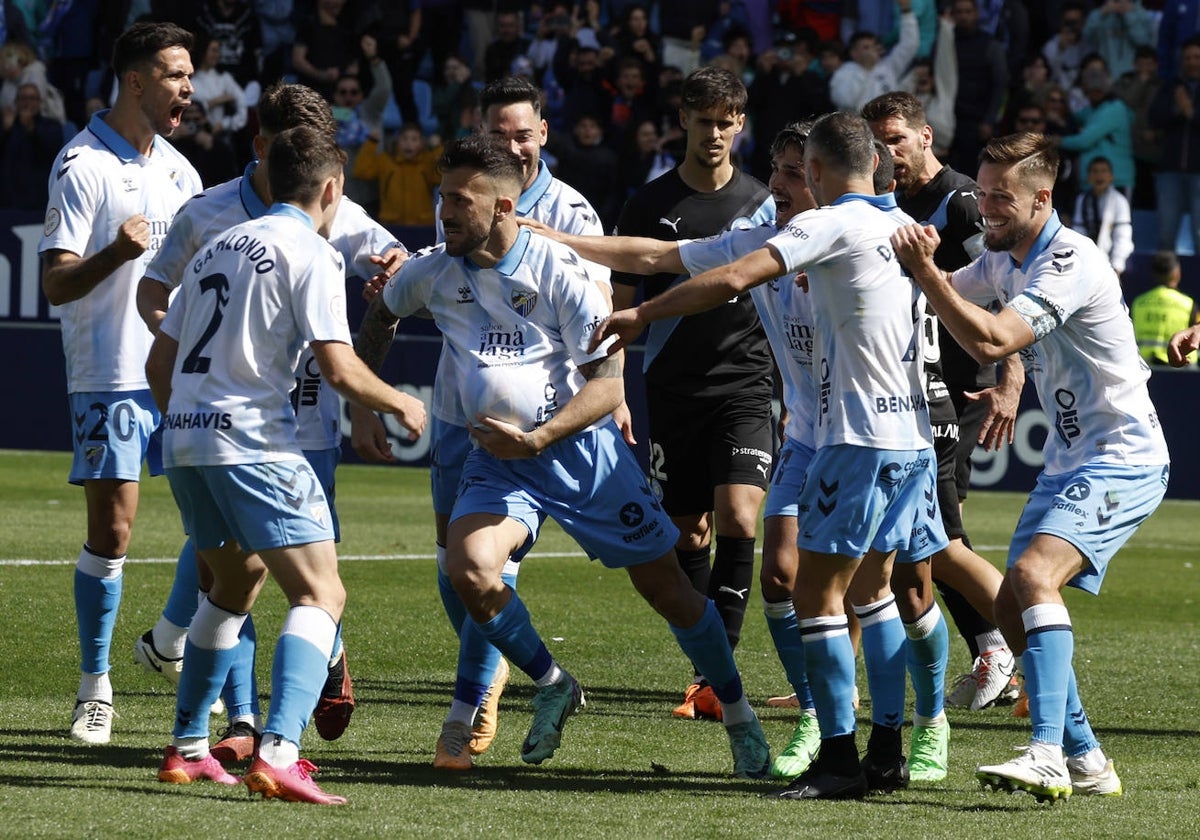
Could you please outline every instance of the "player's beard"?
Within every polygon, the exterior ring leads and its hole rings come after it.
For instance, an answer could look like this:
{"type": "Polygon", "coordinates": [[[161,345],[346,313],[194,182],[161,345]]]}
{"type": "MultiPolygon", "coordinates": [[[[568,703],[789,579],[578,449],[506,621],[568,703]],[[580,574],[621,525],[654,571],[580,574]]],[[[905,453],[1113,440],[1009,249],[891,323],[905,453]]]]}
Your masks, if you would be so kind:
{"type": "Polygon", "coordinates": [[[447,237],[446,243],[446,251],[450,256],[457,257],[466,256],[473,253],[489,240],[497,224],[497,220],[493,218],[492,222],[487,230],[471,225],[466,225],[458,228],[462,235],[457,245],[452,245],[447,237]]]}
{"type": "Polygon", "coordinates": [[[987,227],[984,232],[984,245],[987,250],[997,252],[1005,252],[1009,251],[1021,243],[1029,233],[1033,223],[1028,220],[1021,222],[1012,219],[1004,228],[998,230],[987,227]]]}

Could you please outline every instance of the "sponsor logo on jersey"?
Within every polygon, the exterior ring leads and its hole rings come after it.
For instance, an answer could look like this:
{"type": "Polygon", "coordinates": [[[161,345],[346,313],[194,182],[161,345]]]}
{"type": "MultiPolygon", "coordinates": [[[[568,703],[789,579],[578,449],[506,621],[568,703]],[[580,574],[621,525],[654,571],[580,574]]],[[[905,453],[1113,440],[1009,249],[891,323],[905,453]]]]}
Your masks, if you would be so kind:
{"type": "Polygon", "coordinates": [[[682,221],[682,217],[678,217],[672,221],[665,217],[660,217],[659,222],[661,224],[669,227],[678,235],[678,224],[682,221]]]}
{"type": "Polygon", "coordinates": [[[644,519],[644,511],[641,505],[636,502],[627,502],[621,509],[619,514],[622,524],[628,527],[635,527],[641,524],[644,519]]]}
{"type": "Polygon", "coordinates": [[[52,235],[59,227],[61,223],[61,212],[55,207],[50,207],[47,212],[44,223],[44,235],[48,237],[52,235]]]}
{"type": "Polygon", "coordinates": [[[1072,441],[1082,434],[1079,413],[1074,407],[1076,403],[1076,397],[1070,390],[1060,389],[1055,392],[1054,398],[1059,410],[1055,414],[1054,426],[1059,437],[1068,448],[1072,445],[1072,441]]]}
{"type": "Polygon", "coordinates": [[[122,186],[125,192],[132,192],[137,191],[138,187],[133,178],[129,176],[124,176],[121,178],[122,186]]]}
{"type": "Polygon", "coordinates": [[[535,308],[538,300],[538,293],[520,290],[514,290],[511,294],[510,300],[512,307],[521,317],[528,318],[535,308]]]}
{"type": "Polygon", "coordinates": [[[472,291],[469,287],[464,285],[459,287],[456,291],[458,296],[456,303],[460,304],[471,303],[475,302],[472,291]]]}

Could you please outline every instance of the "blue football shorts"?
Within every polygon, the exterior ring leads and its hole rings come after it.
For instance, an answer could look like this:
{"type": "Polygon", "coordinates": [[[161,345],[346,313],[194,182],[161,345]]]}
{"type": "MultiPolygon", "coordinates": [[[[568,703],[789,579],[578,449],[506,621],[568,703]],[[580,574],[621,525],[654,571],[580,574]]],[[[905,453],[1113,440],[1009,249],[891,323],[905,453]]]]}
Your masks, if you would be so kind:
{"type": "Polygon", "coordinates": [[[74,456],[69,478],[70,483],[78,485],[88,480],[107,479],[139,481],[144,459],[151,475],[163,475],[160,421],[161,417],[149,390],[111,392],[80,392],[69,395],[73,428],[74,456]]]}
{"type": "Polygon", "coordinates": [[[184,529],[200,550],[216,548],[232,539],[248,552],[334,540],[330,509],[317,476],[306,460],[297,459],[258,464],[240,465],[173,467],[167,469],[167,475],[183,521],[184,529]]]}
{"type": "Polygon", "coordinates": [[[1098,595],[1110,560],[1163,499],[1169,479],[1169,465],[1133,466],[1099,463],[1084,466],[1072,472],[1051,476],[1041,474],[1022,512],[1010,544],[1007,565],[1013,566],[1036,534],[1049,534],[1070,542],[1082,553],[1087,562],[1083,571],[1069,581],[1068,585],[1098,595]]]}
{"type": "Polygon", "coordinates": [[[938,508],[936,486],[936,460],[932,447],[920,450],[883,450],[850,445],[837,445],[820,448],[811,461],[799,500],[799,547],[810,551],[862,558],[870,548],[885,553],[896,551],[895,563],[912,563],[926,558],[949,545],[938,508]]]}
{"type": "Polygon", "coordinates": [[[814,449],[785,436],[776,461],[764,508],[764,518],[780,516],[789,517],[797,517],[799,505],[798,500],[808,467],[815,453],[814,449]]]}
{"type": "Polygon", "coordinates": [[[598,430],[579,433],[553,444],[536,458],[499,460],[482,449],[473,449],[467,458],[452,521],[473,513],[499,514],[520,521],[534,534],[543,516],[550,516],[593,558],[599,558],[607,568],[623,568],[655,560],[671,551],[678,537],[678,531],[654,495],[636,459],[611,420],[598,430]]]}
{"type": "Polygon", "coordinates": [[[326,498],[329,507],[335,541],[340,541],[340,526],[335,503],[335,472],[341,457],[341,451],[340,446],[328,449],[318,450],[303,450],[303,454],[315,473],[326,498]]]}

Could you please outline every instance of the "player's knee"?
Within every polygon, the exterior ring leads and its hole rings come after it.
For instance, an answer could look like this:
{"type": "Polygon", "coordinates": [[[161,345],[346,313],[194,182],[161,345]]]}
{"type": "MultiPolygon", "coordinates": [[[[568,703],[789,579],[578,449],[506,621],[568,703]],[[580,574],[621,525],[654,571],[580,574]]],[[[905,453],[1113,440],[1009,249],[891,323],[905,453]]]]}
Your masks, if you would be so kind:
{"type": "Polygon", "coordinates": [[[763,598],[767,601],[772,603],[790,599],[796,580],[795,571],[784,568],[767,560],[767,555],[764,555],[764,561],[760,574],[760,584],[763,598]]]}

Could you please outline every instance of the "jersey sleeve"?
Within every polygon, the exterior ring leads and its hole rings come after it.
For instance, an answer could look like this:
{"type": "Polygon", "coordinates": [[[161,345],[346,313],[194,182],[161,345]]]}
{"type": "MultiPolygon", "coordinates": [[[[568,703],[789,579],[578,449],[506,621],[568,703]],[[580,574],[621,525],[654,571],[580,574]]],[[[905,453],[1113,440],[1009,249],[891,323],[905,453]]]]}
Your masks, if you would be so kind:
{"type": "Polygon", "coordinates": [[[778,253],[785,264],[787,273],[801,271],[813,264],[835,257],[844,250],[840,242],[844,232],[831,214],[824,213],[818,208],[800,214],[791,220],[785,228],[774,235],[766,243],[778,253]]]}
{"type": "Polygon", "coordinates": [[[1058,249],[1049,248],[1037,257],[1031,269],[1032,279],[1020,295],[1008,304],[1029,323],[1038,339],[1042,338],[1054,328],[1062,324],[1087,303],[1092,294],[1095,274],[1102,276],[1105,269],[1112,275],[1106,259],[1101,266],[1098,260],[1090,264],[1074,247],[1068,246],[1058,249]]]}
{"type": "Polygon", "coordinates": [[[427,307],[429,303],[429,275],[435,271],[431,256],[432,248],[425,248],[411,255],[384,287],[381,293],[384,303],[392,314],[401,317],[411,315],[427,307]]]}
{"type": "Polygon", "coordinates": [[[346,317],[345,269],[341,256],[323,240],[318,248],[304,250],[304,255],[309,259],[308,263],[293,269],[297,275],[292,300],[293,314],[302,336],[308,341],[335,341],[351,345],[352,341],[346,317]]]}
{"type": "Polygon", "coordinates": [[[377,274],[380,268],[370,261],[370,257],[378,255],[396,246],[407,251],[391,232],[372,219],[362,207],[350,199],[343,196],[338,208],[330,243],[341,255],[347,268],[347,274],[367,279],[377,274]]]}
{"type": "MultiPolygon", "coordinates": [[[[966,299],[981,306],[987,306],[997,300],[999,296],[995,285],[988,276],[987,269],[987,260],[979,257],[969,264],[953,272],[951,279],[952,285],[959,294],[966,299]]],[[[1006,254],[1000,256],[1007,258],[1006,254]]]]}
{"type": "Polygon", "coordinates": [[[102,196],[103,185],[97,173],[86,163],[76,162],[73,166],[71,155],[87,154],[89,149],[65,149],[56,161],[50,175],[50,188],[42,240],[39,245],[39,254],[51,250],[61,250],[83,257],[89,256],[87,249],[92,237],[102,196]]]}
{"type": "MultiPolygon", "coordinates": [[[[591,236],[604,236],[605,232],[598,215],[584,197],[580,196],[579,201],[583,202],[583,207],[576,210],[565,222],[563,229],[566,233],[591,236]]],[[[583,260],[588,276],[591,280],[605,286],[611,290],[613,273],[609,267],[594,262],[583,260]]]]}
{"type": "Polygon", "coordinates": [[[560,274],[555,283],[558,288],[555,304],[559,316],[560,334],[570,356],[577,366],[604,358],[608,354],[602,348],[593,353],[588,352],[588,348],[592,335],[609,312],[609,308],[600,290],[582,270],[564,261],[559,261],[560,274]]]}
{"type": "Polygon", "coordinates": [[[772,225],[762,225],[754,228],[728,231],[720,235],[697,240],[682,240],[678,245],[680,258],[687,272],[692,276],[726,265],[760,248],[779,231],[772,225]]]}

